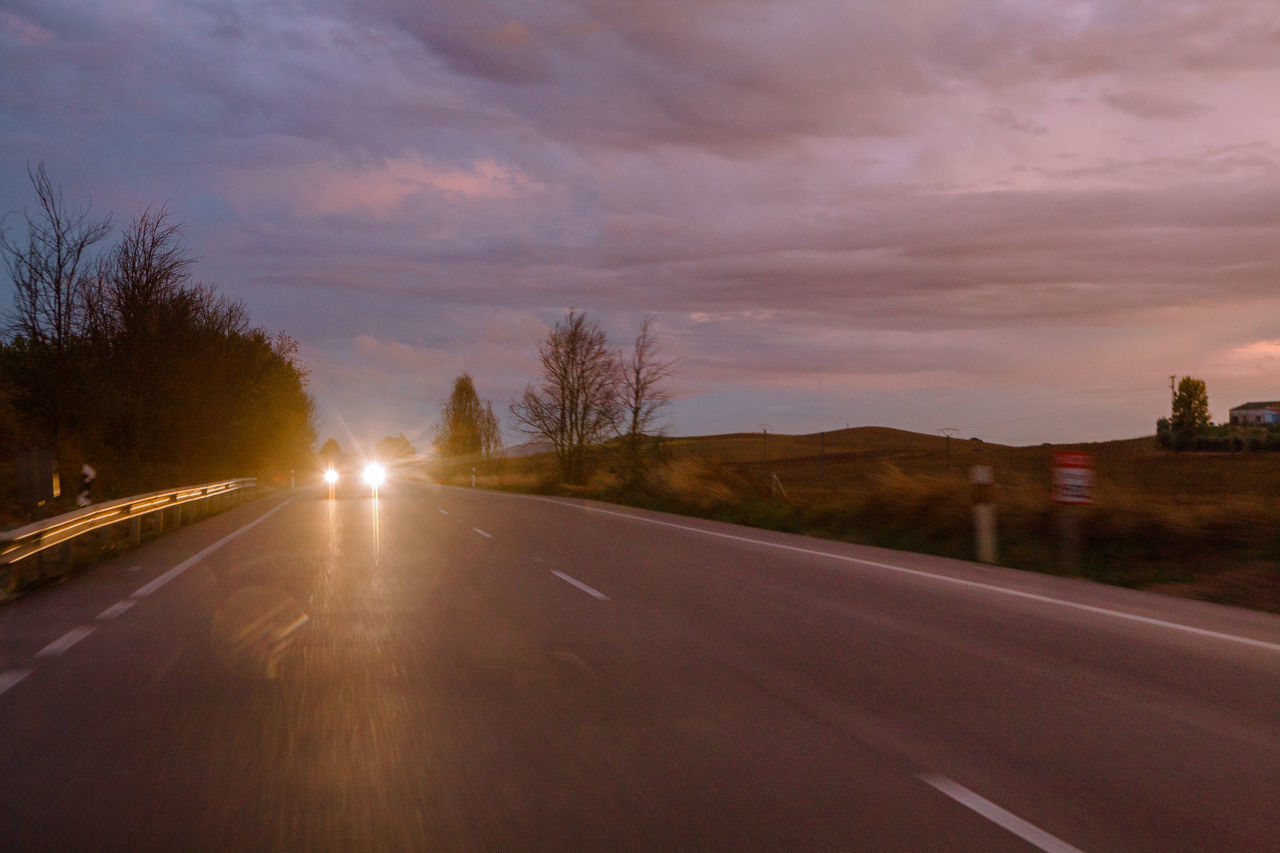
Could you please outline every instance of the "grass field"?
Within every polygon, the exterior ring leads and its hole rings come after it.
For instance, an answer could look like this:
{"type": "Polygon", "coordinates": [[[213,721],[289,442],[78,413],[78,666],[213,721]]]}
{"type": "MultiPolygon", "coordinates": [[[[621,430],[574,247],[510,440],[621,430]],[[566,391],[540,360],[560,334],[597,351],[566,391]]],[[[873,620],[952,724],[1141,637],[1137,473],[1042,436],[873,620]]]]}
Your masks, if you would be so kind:
{"type": "MultiPolygon", "coordinates": [[[[1011,447],[945,437],[865,426],[811,435],[737,434],[665,439],[643,487],[625,488],[603,459],[598,474],[584,487],[559,486],[549,457],[505,460],[479,476],[479,486],[574,495],[824,537],[968,559],[974,556],[969,470],[974,464],[990,465],[996,473],[1000,564],[1043,572],[1076,574],[1096,580],[1280,612],[1280,453],[1209,454],[1164,452],[1149,438],[1065,446],[1011,447]],[[1082,546],[1078,561],[1064,566],[1059,554],[1059,509],[1050,499],[1051,456],[1059,448],[1093,453],[1098,473],[1097,503],[1077,511],[1082,546]]],[[[446,482],[470,483],[471,465],[435,464],[432,475],[446,482]]]]}

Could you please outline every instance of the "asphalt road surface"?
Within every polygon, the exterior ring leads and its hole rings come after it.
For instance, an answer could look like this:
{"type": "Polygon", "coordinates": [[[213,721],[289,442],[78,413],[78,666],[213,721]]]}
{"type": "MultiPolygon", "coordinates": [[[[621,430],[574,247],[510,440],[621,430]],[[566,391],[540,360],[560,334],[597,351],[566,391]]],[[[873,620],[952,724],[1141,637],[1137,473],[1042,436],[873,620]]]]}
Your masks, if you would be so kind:
{"type": "Polygon", "coordinates": [[[370,497],[329,499],[318,489],[260,500],[149,543],[87,573],[0,607],[0,848],[7,850],[742,850],[1207,851],[1280,849],[1280,618],[1067,580],[593,504],[402,483],[370,497]]]}

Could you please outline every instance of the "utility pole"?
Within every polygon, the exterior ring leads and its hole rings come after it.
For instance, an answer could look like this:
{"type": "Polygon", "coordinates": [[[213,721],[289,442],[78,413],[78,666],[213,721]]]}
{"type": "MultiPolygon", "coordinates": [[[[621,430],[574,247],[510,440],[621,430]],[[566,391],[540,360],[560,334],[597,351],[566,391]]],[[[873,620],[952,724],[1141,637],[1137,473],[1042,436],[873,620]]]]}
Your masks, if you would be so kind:
{"type": "Polygon", "coordinates": [[[951,437],[958,434],[959,430],[953,427],[938,428],[937,432],[946,437],[946,451],[948,472],[951,470],[951,452],[950,443],[951,437]]]}
{"type": "Polygon", "coordinates": [[[1171,402],[1176,398],[1175,383],[1176,375],[1170,375],[1170,384],[1171,402]]]}
{"type": "Polygon", "coordinates": [[[767,448],[767,439],[768,431],[773,428],[767,424],[763,424],[757,427],[762,431],[762,452],[763,460],[767,462],[768,461],[767,448]]]}

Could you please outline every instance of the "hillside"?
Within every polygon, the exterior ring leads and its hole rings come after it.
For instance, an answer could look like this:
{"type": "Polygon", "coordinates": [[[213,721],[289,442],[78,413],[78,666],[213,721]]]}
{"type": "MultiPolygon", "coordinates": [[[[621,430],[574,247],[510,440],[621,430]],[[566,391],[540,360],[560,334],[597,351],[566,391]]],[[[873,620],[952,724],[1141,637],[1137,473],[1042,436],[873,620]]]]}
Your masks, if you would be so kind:
{"type": "Polygon", "coordinates": [[[946,437],[881,427],[859,427],[809,435],[769,435],[766,442],[758,432],[665,439],[664,446],[676,457],[693,457],[733,464],[765,473],[776,472],[787,487],[842,487],[891,465],[906,475],[967,478],[972,464],[991,465],[999,482],[1042,483],[1047,494],[1054,450],[1082,450],[1093,454],[1098,469],[1099,501],[1153,499],[1162,502],[1186,503],[1225,496],[1280,498],[1280,453],[1174,453],[1160,449],[1151,436],[1091,443],[1015,447],[962,438],[950,440],[950,465],[946,437]]]}

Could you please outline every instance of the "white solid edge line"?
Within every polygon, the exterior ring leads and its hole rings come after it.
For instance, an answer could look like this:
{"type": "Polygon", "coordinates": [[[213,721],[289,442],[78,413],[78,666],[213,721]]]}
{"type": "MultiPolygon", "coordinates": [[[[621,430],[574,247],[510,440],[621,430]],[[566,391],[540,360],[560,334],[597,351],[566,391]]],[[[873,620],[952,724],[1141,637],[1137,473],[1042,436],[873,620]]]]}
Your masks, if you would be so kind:
{"type": "Polygon", "coordinates": [[[929,774],[918,777],[923,781],[950,798],[1047,853],[1083,853],[1080,849],[1061,840],[962,786],[942,776],[929,774]]]}
{"type": "Polygon", "coordinates": [[[605,601],[609,600],[608,596],[580,581],[568,575],[552,569],[551,573],[555,576],[593,597],[599,600],[605,601]]]}
{"type": "Polygon", "coordinates": [[[472,530],[476,533],[486,538],[492,539],[493,536],[481,529],[473,527],[472,530]]]}
{"type": "Polygon", "coordinates": [[[28,669],[19,669],[0,672],[0,694],[2,694],[31,674],[32,670],[28,669]]]}
{"type": "Polygon", "coordinates": [[[71,630],[39,651],[36,656],[49,656],[60,655],[92,633],[96,629],[91,626],[82,626],[71,630]]]}
{"type": "Polygon", "coordinates": [[[154,579],[134,592],[131,597],[136,599],[146,597],[167,583],[223,546],[259,524],[292,502],[293,498],[290,498],[268,511],[258,518],[215,542],[196,554],[154,579]]]}
{"type": "Polygon", "coordinates": [[[133,599],[124,599],[111,606],[96,616],[96,620],[107,620],[116,618],[124,612],[135,603],[133,599]]]}
{"type": "Polygon", "coordinates": [[[840,561],[868,566],[1021,598],[1051,604],[1221,640],[1243,644],[1280,653],[1280,644],[1214,631],[1091,605],[1041,595],[1008,588],[870,560],[715,531],[577,504],[539,496],[520,496],[531,499],[700,534],[840,561]]]}

